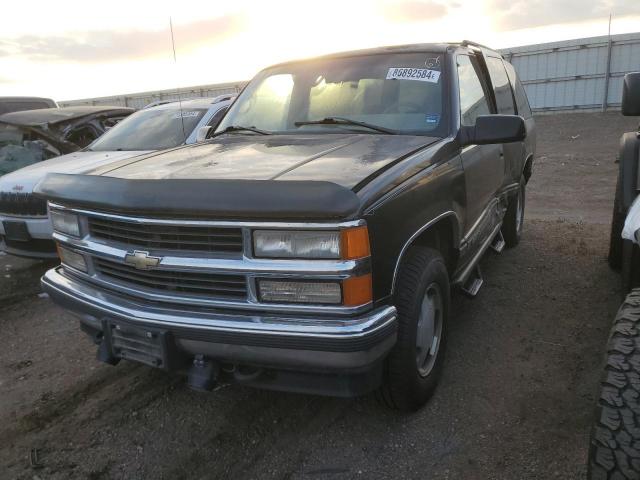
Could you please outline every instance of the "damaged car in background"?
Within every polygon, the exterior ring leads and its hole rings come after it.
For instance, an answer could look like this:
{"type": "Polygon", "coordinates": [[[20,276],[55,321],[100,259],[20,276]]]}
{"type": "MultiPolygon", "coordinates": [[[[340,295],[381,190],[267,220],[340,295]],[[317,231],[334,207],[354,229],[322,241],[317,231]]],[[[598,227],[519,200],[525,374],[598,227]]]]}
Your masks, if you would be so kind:
{"type": "Polygon", "coordinates": [[[77,106],[79,107],[50,108],[13,112],[0,115],[0,176],[38,162],[77,151],[85,147],[99,137],[107,130],[132,113],[134,109],[122,107],[92,106],[77,106]]]}
{"type": "Polygon", "coordinates": [[[172,148],[182,144],[195,143],[217,125],[231,103],[234,96],[222,96],[173,102],[145,108],[131,115],[96,140],[83,150],[34,164],[0,177],[0,249],[10,254],[26,257],[44,259],[57,257],[52,235],[51,223],[48,217],[46,202],[33,196],[32,191],[35,185],[49,173],[87,173],[94,169],[114,162],[157,150],[172,148]]]}

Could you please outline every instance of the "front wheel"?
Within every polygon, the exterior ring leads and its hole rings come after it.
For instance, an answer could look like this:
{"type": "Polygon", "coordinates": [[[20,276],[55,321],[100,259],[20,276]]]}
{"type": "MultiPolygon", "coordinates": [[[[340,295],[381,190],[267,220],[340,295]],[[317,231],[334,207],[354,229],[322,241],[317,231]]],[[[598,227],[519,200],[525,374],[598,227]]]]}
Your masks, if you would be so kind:
{"type": "Polygon", "coordinates": [[[424,405],[434,392],[441,373],[445,348],[450,298],[449,276],[444,259],[438,251],[430,248],[414,247],[408,251],[399,274],[395,302],[398,312],[398,341],[386,360],[383,384],[378,393],[379,400],[390,408],[408,411],[414,411],[424,405]]]}
{"type": "Polygon", "coordinates": [[[519,186],[518,191],[510,198],[502,225],[502,232],[507,248],[512,248],[518,245],[522,235],[524,219],[525,203],[525,194],[526,182],[524,177],[522,177],[519,186]]]}

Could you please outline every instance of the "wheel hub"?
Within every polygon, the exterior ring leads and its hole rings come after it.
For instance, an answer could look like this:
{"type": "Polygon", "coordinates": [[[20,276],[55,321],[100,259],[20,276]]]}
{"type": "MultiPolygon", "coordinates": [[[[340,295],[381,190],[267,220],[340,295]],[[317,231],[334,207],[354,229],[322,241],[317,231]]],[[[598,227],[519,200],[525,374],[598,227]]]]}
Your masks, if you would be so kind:
{"type": "Polygon", "coordinates": [[[417,324],[416,347],[416,363],[419,374],[424,377],[428,375],[432,370],[436,360],[440,345],[442,333],[443,303],[441,289],[435,282],[427,287],[422,301],[417,324]]]}

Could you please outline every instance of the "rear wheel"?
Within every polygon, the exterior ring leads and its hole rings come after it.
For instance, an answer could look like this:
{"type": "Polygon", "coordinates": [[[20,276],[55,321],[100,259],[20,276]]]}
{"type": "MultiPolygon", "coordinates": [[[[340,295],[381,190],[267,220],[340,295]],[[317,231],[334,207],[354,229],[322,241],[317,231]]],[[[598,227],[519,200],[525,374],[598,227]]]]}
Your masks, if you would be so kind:
{"type": "Polygon", "coordinates": [[[524,220],[525,202],[525,192],[526,182],[524,176],[520,180],[518,191],[510,198],[502,225],[502,232],[507,248],[512,248],[518,245],[522,234],[524,220]]]}
{"type": "Polygon", "coordinates": [[[395,303],[398,310],[398,339],[394,348],[386,360],[383,384],[378,392],[378,399],[388,407],[400,410],[411,411],[418,409],[433,395],[441,373],[446,342],[447,324],[450,300],[450,290],[448,273],[444,259],[438,251],[430,248],[415,247],[408,251],[399,274],[395,303]]]}
{"type": "Polygon", "coordinates": [[[611,268],[615,270],[619,270],[622,268],[623,250],[623,245],[622,232],[626,216],[621,204],[621,182],[620,175],[618,175],[615,192],[611,226],[608,258],[608,262],[611,268]]]}

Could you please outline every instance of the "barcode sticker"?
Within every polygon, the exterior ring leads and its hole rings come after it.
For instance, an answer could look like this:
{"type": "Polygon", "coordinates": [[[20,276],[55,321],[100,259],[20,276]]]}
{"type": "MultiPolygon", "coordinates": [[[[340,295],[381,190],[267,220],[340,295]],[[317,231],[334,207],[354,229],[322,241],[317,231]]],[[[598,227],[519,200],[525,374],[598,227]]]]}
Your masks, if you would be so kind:
{"type": "Polygon", "coordinates": [[[421,68],[390,67],[386,79],[393,79],[408,80],[423,81],[433,83],[438,83],[441,72],[436,70],[421,68]]]}

